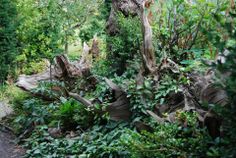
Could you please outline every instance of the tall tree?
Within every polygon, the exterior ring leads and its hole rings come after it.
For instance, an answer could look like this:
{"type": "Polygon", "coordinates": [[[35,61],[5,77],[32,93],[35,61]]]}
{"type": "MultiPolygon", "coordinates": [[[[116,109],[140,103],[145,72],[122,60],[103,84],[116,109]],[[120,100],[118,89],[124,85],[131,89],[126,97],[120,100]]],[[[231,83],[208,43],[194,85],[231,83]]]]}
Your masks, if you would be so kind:
{"type": "Polygon", "coordinates": [[[14,68],[14,60],[16,56],[17,52],[17,47],[16,30],[17,22],[16,24],[17,19],[17,15],[16,4],[14,0],[0,0],[0,54],[1,52],[0,59],[0,71],[1,75],[0,76],[0,83],[3,83],[11,70],[14,68]]]}

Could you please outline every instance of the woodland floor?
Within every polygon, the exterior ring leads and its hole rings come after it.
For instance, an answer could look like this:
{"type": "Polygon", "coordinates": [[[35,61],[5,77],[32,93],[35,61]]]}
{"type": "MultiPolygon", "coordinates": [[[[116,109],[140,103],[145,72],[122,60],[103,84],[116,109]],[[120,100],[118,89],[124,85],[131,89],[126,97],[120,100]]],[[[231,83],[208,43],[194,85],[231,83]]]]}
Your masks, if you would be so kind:
{"type": "Polygon", "coordinates": [[[4,132],[0,130],[0,158],[21,158],[23,154],[23,150],[19,147],[14,145],[16,144],[13,143],[14,138],[11,134],[7,133],[4,132]]]}
{"type": "MultiPolygon", "coordinates": [[[[24,152],[22,149],[14,144],[14,136],[6,130],[2,129],[1,125],[0,127],[0,158],[21,158],[24,152]]],[[[0,101],[0,121],[1,123],[1,118],[9,114],[11,110],[8,105],[0,101]]]]}

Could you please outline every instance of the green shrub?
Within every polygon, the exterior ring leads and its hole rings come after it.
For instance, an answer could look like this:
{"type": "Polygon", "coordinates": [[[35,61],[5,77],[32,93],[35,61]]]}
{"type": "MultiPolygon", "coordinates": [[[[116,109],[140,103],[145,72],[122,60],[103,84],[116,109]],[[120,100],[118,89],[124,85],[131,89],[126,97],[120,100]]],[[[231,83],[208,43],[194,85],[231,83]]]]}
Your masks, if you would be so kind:
{"type": "Polygon", "coordinates": [[[38,126],[33,132],[31,136],[27,139],[26,138],[26,142],[24,145],[25,148],[28,149],[24,157],[27,158],[32,158],[30,157],[39,158],[43,157],[58,158],[68,156],[75,157],[81,154],[81,144],[75,140],[71,139],[61,138],[63,139],[56,139],[51,137],[48,132],[48,127],[46,126],[38,126]]]}
{"type": "Polygon", "coordinates": [[[122,75],[128,66],[128,65],[127,61],[133,59],[135,54],[137,54],[140,49],[141,42],[142,38],[140,23],[138,17],[126,17],[122,14],[118,14],[117,16],[118,24],[119,31],[117,35],[113,36],[109,36],[107,37],[108,49],[109,53],[108,56],[108,60],[112,62],[111,63],[113,73],[117,73],[118,75],[122,75]]]}
{"type": "Polygon", "coordinates": [[[121,136],[120,141],[125,150],[129,153],[130,157],[135,158],[144,158],[142,157],[148,158],[148,157],[152,158],[156,157],[160,158],[173,157],[207,157],[207,155],[209,144],[212,141],[210,137],[207,133],[205,129],[199,128],[197,123],[196,114],[180,112],[178,117],[178,119],[188,121],[188,125],[184,126],[181,122],[177,123],[168,123],[156,125],[154,133],[150,133],[143,130],[141,134],[135,131],[127,129],[125,133],[121,136]]]}
{"type": "Polygon", "coordinates": [[[0,9],[0,50],[1,54],[0,59],[0,70],[1,74],[0,79],[0,84],[4,83],[4,82],[7,78],[10,72],[14,72],[16,70],[14,70],[16,63],[15,64],[15,59],[18,54],[17,46],[17,42],[16,31],[18,23],[17,16],[16,1],[14,0],[1,0],[0,3],[1,4],[0,9]]]}
{"type": "Polygon", "coordinates": [[[44,71],[45,69],[46,71],[47,66],[49,66],[46,60],[40,60],[42,61],[34,62],[30,62],[25,65],[24,66],[21,71],[21,73],[28,75],[30,75],[40,73],[44,71]]]}
{"type": "Polygon", "coordinates": [[[85,129],[92,125],[91,122],[92,118],[93,120],[92,116],[85,106],[76,101],[72,99],[66,100],[67,99],[62,99],[61,98],[62,102],[59,106],[59,107],[58,111],[55,112],[56,120],[60,121],[62,123],[63,129],[68,130],[72,130],[77,128],[78,127],[82,129],[85,129]]]}
{"type": "Polygon", "coordinates": [[[36,94],[41,95],[48,99],[58,99],[58,101],[60,97],[65,95],[65,93],[64,89],[65,85],[64,83],[59,81],[54,81],[54,80],[52,81],[41,81],[38,86],[38,87],[32,90],[32,92],[36,94]]]}
{"type": "Polygon", "coordinates": [[[124,152],[122,146],[119,146],[119,139],[123,132],[124,127],[127,127],[127,124],[121,123],[110,122],[110,123],[104,126],[95,125],[89,130],[84,132],[80,135],[72,139],[68,138],[53,138],[49,135],[47,126],[38,126],[33,132],[30,138],[27,139],[24,145],[28,150],[27,151],[25,157],[50,157],[54,158],[71,156],[69,157],[90,158],[127,158],[129,157],[125,151],[124,152]]]}
{"type": "Polygon", "coordinates": [[[171,75],[167,73],[166,75],[165,73],[159,83],[159,86],[156,86],[154,81],[153,78],[149,77],[144,78],[143,84],[142,85],[138,85],[136,84],[136,80],[129,80],[129,86],[127,92],[132,106],[131,110],[132,109],[134,116],[146,116],[143,114],[147,114],[146,110],[150,110],[152,111],[156,105],[161,105],[167,102],[166,98],[168,94],[173,93],[171,92],[176,93],[180,91],[178,84],[179,84],[177,80],[173,79],[171,75]]]}
{"type": "Polygon", "coordinates": [[[34,127],[34,126],[48,124],[50,121],[52,117],[52,113],[55,107],[53,104],[47,105],[40,100],[36,99],[27,99],[29,100],[25,100],[22,105],[17,105],[16,109],[17,115],[14,120],[14,124],[13,125],[16,130],[17,134],[18,133],[24,132],[26,129],[30,129],[34,127]]]}
{"type": "Polygon", "coordinates": [[[236,126],[234,122],[236,121],[236,116],[235,118],[236,110],[236,71],[235,67],[236,61],[235,63],[236,55],[236,13],[235,8],[231,8],[228,15],[223,18],[215,14],[215,21],[219,24],[219,28],[225,34],[221,34],[214,32],[209,32],[208,35],[209,39],[213,42],[215,47],[221,52],[220,56],[226,59],[224,63],[220,60],[216,61],[218,62],[212,66],[217,70],[217,75],[218,79],[216,83],[227,92],[229,101],[228,105],[222,108],[222,107],[218,105],[214,105],[214,109],[223,119],[223,130],[224,134],[221,141],[222,145],[220,148],[221,157],[236,157],[236,149],[235,145],[236,141],[236,126]]]}

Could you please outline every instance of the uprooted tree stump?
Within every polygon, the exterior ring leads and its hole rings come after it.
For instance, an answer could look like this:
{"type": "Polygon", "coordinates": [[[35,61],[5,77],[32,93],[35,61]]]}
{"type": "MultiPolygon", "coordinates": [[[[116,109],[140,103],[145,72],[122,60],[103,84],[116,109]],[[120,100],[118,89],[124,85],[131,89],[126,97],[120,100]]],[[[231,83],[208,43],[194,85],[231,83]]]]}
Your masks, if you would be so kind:
{"type": "MultiPolygon", "coordinates": [[[[194,88],[191,88],[184,86],[182,88],[182,92],[177,94],[171,94],[168,97],[169,104],[166,105],[165,108],[158,106],[152,111],[147,111],[147,113],[159,123],[170,122],[175,122],[176,114],[178,109],[185,111],[193,111],[197,113],[199,122],[200,122],[207,127],[211,136],[215,138],[215,137],[219,136],[219,130],[221,123],[221,119],[210,110],[201,108],[199,101],[203,102],[205,101],[209,103],[219,103],[225,105],[227,104],[226,95],[223,91],[212,88],[211,83],[207,78],[197,76],[192,78],[194,85],[190,85],[194,88]],[[168,115],[164,117],[164,113],[168,115]]],[[[114,28],[109,30],[111,35],[117,33],[117,29],[115,25],[115,19],[114,15],[116,11],[121,11],[125,15],[131,13],[140,17],[142,27],[143,39],[143,43],[141,52],[142,62],[142,71],[140,71],[139,76],[137,80],[137,84],[142,84],[142,79],[146,75],[150,75],[154,76],[156,82],[160,81],[162,71],[169,69],[174,73],[179,73],[178,65],[171,60],[172,59],[164,58],[158,66],[157,64],[153,50],[152,39],[152,31],[146,11],[149,7],[145,0],[113,0],[113,7],[111,11],[110,20],[107,27],[114,28]],[[131,12],[133,8],[134,12],[131,12]]],[[[30,91],[36,87],[40,81],[51,80],[61,80],[68,81],[92,75],[91,74],[90,69],[92,65],[92,59],[98,55],[97,41],[95,39],[91,50],[85,43],[81,59],[74,62],[69,61],[65,55],[60,55],[55,57],[55,64],[51,68],[40,74],[28,76],[24,75],[20,76],[18,81],[17,86],[25,90],[30,91]]],[[[74,98],[87,107],[92,108],[94,111],[102,114],[107,113],[110,115],[111,120],[119,121],[120,120],[129,120],[132,114],[130,110],[130,103],[125,91],[108,79],[104,79],[112,91],[113,101],[101,111],[96,111],[94,104],[90,101],[76,93],[67,92],[69,96],[74,98]]],[[[135,124],[142,130],[141,128],[145,128],[153,131],[149,127],[141,122],[135,124]]],[[[92,80],[96,82],[96,77],[92,80]]]]}
{"type": "Polygon", "coordinates": [[[88,47],[86,43],[84,43],[83,53],[82,54],[80,60],[73,62],[70,61],[66,55],[62,54],[55,57],[55,64],[43,72],[42,73],[26,76],[28,75],[20,75],[17,82],[16,81],[16,86],[17,86],[23,89],[23,90],[30,91],[38,86],[39,82],[44,81],[57,80],[61,80],[68,81],[82,77],[85,77],[90,75],[90,69],[92,65],[92,54],[89,53],[91,49],[88,47]]]}
{"type": "Polygon", "coordinates": [[[150,116],[159,123],[161,124],[165,122],[169,122],[171,123],[176,122],[177,114],[177,110],[188,112],[196,112],[198,120],[200,125],[207,127],[209,133],[213,138],[220,137],[220,129],[222,122],[222,118],[215,113],[212,109],[206,109],[200,105],[205,102],[209,104],[218,104],[222,106],[227,106],[228,98],[225,92],[221,89],[213,88],[212,83],[212,79],[214,76],[213,72],[212,74],[203,76],[204,75],[194,74],[190,75],[191,80],[195,80],[193,85],[188,86],[184,86],[181,88],[181,92],[170,94],[166,97],[168,103],[164,105],[157,105],[153,111],[146,111],[150,116]],[[199,89],[201,90],[199,93],[199,89]]]}
{"type": "MultiPolygon", "coordinates": [[[[85,43],[81,58],[78,61],[72,62],[68,59],[66,55],[59,55],[55,57],[55,64],[42,73],[28,76],[22,74],[18,79],[16,85],[24,90],[31,92],[35,96],[39,96],[46,100],[52,99],[47,96],[41,96],[44,94],[35,94],[32,90],[36,88],[41,81],[48,81],[53,80],[66,81],[68,82],[76,80],[80,78],[85,78],[95,85],[98,83],[97,79],[92,75],[90,71],[92,64],[92,59],[99,56],[98,47],[98,41],[94,38],[91,50],[85,43]]],[[[92,108],[94,111],[102,114],[107,113],[110,115],[110,119],[115,121],[124,120],[129,120],[131,116],[129,100],[125,91],[115,84],[110,80],[106,78],[105,80],[107,84],[111,89],[114,102],[111,103],[106,107],[104,111],[96,111],[92,102],[83,97],[76,93],[71,93],[66,89],[62,87],[58,87],[60,91],[65,92],[65,96],[69,96],[74,98],[80,102],[87,107],[92,108]]],[[[51,88],[54,90],[54,87],[51,88]]]]}

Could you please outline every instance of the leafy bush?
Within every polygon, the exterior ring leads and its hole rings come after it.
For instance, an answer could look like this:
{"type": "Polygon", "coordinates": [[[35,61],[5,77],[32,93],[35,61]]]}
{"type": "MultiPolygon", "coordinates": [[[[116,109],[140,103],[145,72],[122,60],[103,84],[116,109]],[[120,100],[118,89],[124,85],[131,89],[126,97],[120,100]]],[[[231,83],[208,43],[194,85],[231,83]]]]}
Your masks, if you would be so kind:
{"type": "Polygon", "coordinates": [[[172,78],[170,74],[165,74],[161,80],[159,84],[159,86],[155,86],[155,81],[150,77],[151,78],[145,77],[142,85],[137,85],[135,80],[129,80],[129,86],[127,91],[129,96],[132,107],[132,110],[134,114],[134,116],[143,116],[143,114],[147,114],[146,110],[150,110],[152,111],[156,105],[161,105],[165,103],[167,95],[171,93],[172,92],[176,93],[180,91],[178,84],[178,81],[172,78]]]}
{"type": "MultiPolygon", "coordinates": [[[[87,42],[93,38],[95,34],[96,35],[99,37],[103,37],[101,36],[105,35],[105,31],[106,19],[108,18],[110,7],[110,0],[105,0],[104,3],[99,4],[99,7],[95,9],[94,13],[93,14],[80,29],[79,36],[82,41],[83,42],[87,42]]],[[[93,3],[92,1],[91,3],[93,3]]],[[[87,16],[86,14],[85,16],[87,16]]]]}
{"type": "Polygon", "coordinates": [[[64,129],[66,130],[70,130],[75,129],[79,126],[81,129],[85,129],[92,125],[90,124],[92,117],[90,113],[86,108],[85,106],[76,101],[72,99],[68,100],[64,99],[60,99],[62,100],[62,102],[59,106],[59,107],[58,111],[54,112],[56,113],[55,115],[58,120],[59,121],[61,122],[64,129]]]}
{"type": "Polygon", "coordinates": [[[0,50],[1,54],[0,59],[0,70],[1,74],[0,79],[0,84],[4,83],[7,77],[10,72],[14,72],[16,70],[14,70],[16,63],[14,62],[16,57],[18,54],[17,48],[17,44],[16,31],[18,23],[17,16],[16,1],[14,0],[1,0],[0,3],[1,4],[0,9],[0,50]]]}
{"type": "Polygon", "coordinates": [[[86,42],[93,38],[95,34],[99,36],[102,36],[100,35],[104,34],[104,28],[103,26],[105,25],[105,21],[103,19],[99,18],[99,16],[98,14],[97,18],[92,19],[85,24],[87,25],[85,25],[80,29],[80,33],[79,36],[84,43],[84,41],[86,42]]]}
{"type": "Polygon", "coordinates": [[[216,15],[224,19],[224,12],[229,4],[229,0],[221,1],[195,0],[197,1],[173,0],[168,0],[164,3],[161,1],[156,2],[154,6],[151,8],[153,13],[152,19],[153,21],[153,31],[156,50],[157,56],[162,57],[171,57],[174,61],[178,63],[184,60],[193,60],[197,58],[196,55],[199,51],[203,52],[201,56],[203,58],[207,56],[203,56],[208,53],[213,60],[216,55],[216,49],[210,40],[206,39],[210,32],[211,32],[218,36],[219,32],[218,24],[214,19],[215,14],[216,15]]]}
{"type": "Polygon", "coordinates": [[[175,123],[169,124],[171,123],[160,124],[157,126],[155,126],[155,132],[151,133],[144,131],[141,133],[131,130],[127,129],[125,133],[121,136],[120,141],[125,150],[129,153],[130,157],[135,158],[140,158],[147,157],[145,158],[162,157],[207,157],[208,147],[212,140],[205,130],[198,127],[196,116],[194,113],[186,113],[180,112],[177,118],[180,120],[179,123],[175,123]],[[182,124],[183,120],[188,121],[188,126],[182,124]]]}
{"type": "Polygon", "coordinates": [[[38,4],[31,0],[28,0],[23,2],[19,1],[18,2],[19,17],[21,20],[18,30],[18,35],[20,42],[21,50],[20,57],[18,58],[19,66],[27,66],[29,62],[39,62],[42,58],[46,58],[51,60],[55,54],[61,53],[63,44],[63,42],[62,21],[61,22],[62,16],[60,10],[56,1],[52,1],[50,0],[46,2],[42,2],[38,4]]]}
{"type": "Polygon", "coordinates": [[[140,24],[138,17],[126,17],[121,14],[117,14],[119,32],[117,35],[113,36],[108,36],[107,39],[109,53],[108,56],[108,60],[111,61],[113,72],[119,74],[117,75],[122,75],[128,66],[127,64],[127,60],[132,60],[137,53],[140,48],[141,41],[142,37],[141,33],[140,24]]]}
{"type": "Polygon", "coordinates": [[[218,56],[224,59],[219,61],[218,59],[217,64],[213,64],[213,68],[216,68],[218,72],[217,73],[218,79],[216,83],[221,87],[227,92],[229,98],[229,102],[227,106],[222,108],[221,106],[217,105],[214,106],[214,110],[220,115],[222,116],[224,124],[223,125],[224,133],[223,138],[221,141],[222,145],[220,148],[220,152],[223,157],[236,157],[236,149],[234,144],[236,143],[236,127],[234,122],[236,121],[235,115],[236,113],[236,96],[235,98],[236,92],[236,73],[235,69],[236,49],[236,14],[235,9],[232,5],[236,2],[232,0],[232,3],[229,9],[229,13],[223,18],[215,14],[215,20],[219,25],[219,29],[225,34],[220,34],[213,32],[208,33],[209,37],[208,39],[211,40],[214,46],[222,53],[218,56]]]}
{"type": "Polygon", "coordinates": [[[115,158],[123,157],[123,158],[127,157],[128,158],[125,151],[123,151],[122,146],[119,146],[119,136],[123,133],[123,129],[128,124],[120,123],[116,123],[112,122],[104,127],[96,125],[88,131],[84,132],[79,136],[72,139],[68,138],[64,138],[58,139],[53,138],[49,135],[47,126],[38,126],[34,131],[30,138],[28,138],[24,146],[28,149],[25,157],[50,157],[54,158],[61,157],[66,157],[93,158],[106,158],[110,157],[115,158]]]}
{"type": "Polygon", "coordinates": [[[75,157],[81,153],[80,148],[80,144],[75,141],[76,140],[70,139],[65,139],[67,138],[60,139],[56,139],[51,137],[48,132],[48,127],[46,126],[38,126],[34,131],[30,137],[31,138],[26,139],[27,144],[26,142],[24,145],[24,147],[28,149],[25,156],[23,157],[27,158],[36,157],[34,158],[47,157],[56,158],[68,156],[73,156],[75,157]]]}
{"type": "Polygon", "coordinates": [[[37,125],[43,125],[49,123],[50,120],[52,116],[52,113],[55,107],[56,106],[52,104],[48,105],[45,105],[42,101],[35,99],[27,99],[29,100],[25,100],[21,106],[20,108],[18,104],[18,108],[17,106],[18,117],[17,115],[14,121],[14,125],[17,132],[18,133],[20,133],[26,130],[26,129],[30,129],[37,125]]]}
{"type": "Polygon", "coordinates": [[[60,97],[65,95],[64,88],[65,86],[63,82],[55,81],[43,81],[39,83],[38,87],[32,90],[32,92],[43,96],[48,98],[46,99],[59,99],[60,97]]]}
{"type": "Polygon", "coordinates": [[[30,75],[40,73],[44,71],[47,67],[48,66],[49,66],[47,61],[45,60],[40,60],[42,61],[34,62],[30,62],[22,68],[21,73],[28,75],[30,75]]]}
{"type": "Polygon", "coordinates": [[[6,85],[1,85],[0,88],[0,100],[10,101],[8,102],[12,104],[15,105],[13,104],[18,104],[25,100],[26,98],[27,100],[28,94],[14,85],[10,84],[4,84],[6,85]]]}

